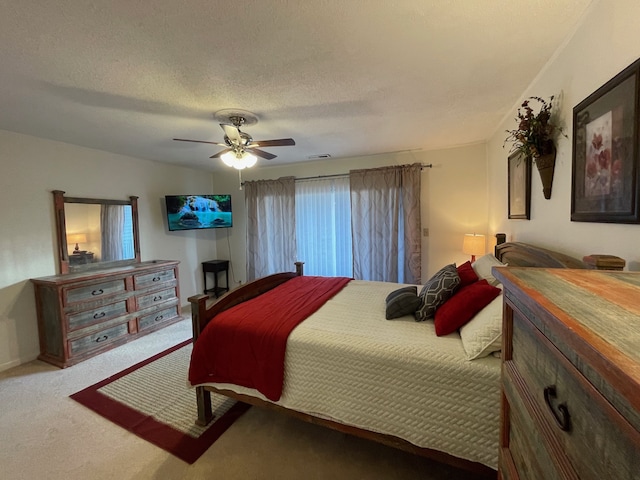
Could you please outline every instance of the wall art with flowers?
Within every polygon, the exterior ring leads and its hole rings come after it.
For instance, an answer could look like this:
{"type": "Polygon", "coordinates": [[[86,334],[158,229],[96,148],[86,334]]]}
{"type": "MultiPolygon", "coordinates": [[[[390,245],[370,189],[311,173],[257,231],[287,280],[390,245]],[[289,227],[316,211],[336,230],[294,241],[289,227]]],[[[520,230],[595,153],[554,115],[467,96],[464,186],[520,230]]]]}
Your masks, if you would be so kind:
{"type": "Polygon", "coordinates": [[[639,104],[640,59],[621,72],[574,108],[573,113],[573,148],[571,221],[622,223],[640,223],[640,182],[638,133],[639,125],[639,104]]]}

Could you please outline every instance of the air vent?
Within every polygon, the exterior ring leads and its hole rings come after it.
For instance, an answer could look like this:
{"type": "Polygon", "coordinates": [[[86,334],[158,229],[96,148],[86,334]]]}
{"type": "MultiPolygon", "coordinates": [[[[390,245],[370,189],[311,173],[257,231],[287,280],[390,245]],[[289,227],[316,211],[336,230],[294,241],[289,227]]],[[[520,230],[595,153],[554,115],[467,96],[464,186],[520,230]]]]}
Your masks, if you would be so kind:
{"type": "Polygon", "coordinates": [[[331,155],[329,154],[318,154],[316,155],[312,155],[308,156],[308,159],[320,159],[331,158],[331,155]]]}

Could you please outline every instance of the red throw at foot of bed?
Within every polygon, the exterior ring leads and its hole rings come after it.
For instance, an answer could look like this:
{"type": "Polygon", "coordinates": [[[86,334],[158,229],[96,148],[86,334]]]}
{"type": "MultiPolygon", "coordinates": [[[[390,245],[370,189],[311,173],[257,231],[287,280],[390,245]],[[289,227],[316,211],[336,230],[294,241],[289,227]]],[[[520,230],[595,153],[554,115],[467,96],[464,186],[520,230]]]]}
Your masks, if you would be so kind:
{"type": "Polygon", "coordinates": [[[213,318],[195,342],[189,372],[189,380],[192,385],[207,383],[231,383],[257,389],[270,400],[277,401],[281,397],[284,375],[284,363],[287,338],[294,328],[342,289],[352,279],[341,277],[326,277],[300,276],[292,279],[260,296],[226,310],[213,318]]]}

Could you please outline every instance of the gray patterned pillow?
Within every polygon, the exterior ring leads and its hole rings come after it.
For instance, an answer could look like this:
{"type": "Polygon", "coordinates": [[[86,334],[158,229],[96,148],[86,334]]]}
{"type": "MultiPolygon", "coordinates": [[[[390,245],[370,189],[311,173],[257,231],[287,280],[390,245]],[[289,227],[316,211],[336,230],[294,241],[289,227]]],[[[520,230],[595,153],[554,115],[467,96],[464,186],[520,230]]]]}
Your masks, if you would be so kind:
{"type": "Polygon", "coordinates": [[[460,279],[455,264],[449,264],[441,269],[429,280],[425,284],[420,292],[421,304],[415,313],[415,317],[416,321],[424,321],[433,318],[437,308],[449,299],[455,292],[460,283],[460,279]]]}
{"type": "Polygon", "coordinates": [[[388,320],[400,317],[409,314],[413,314],[422,302],[420,298],[417,294],[417,286],[410,286],[401,288],[390,293],[386,299],[386,319],[388,320]]]}

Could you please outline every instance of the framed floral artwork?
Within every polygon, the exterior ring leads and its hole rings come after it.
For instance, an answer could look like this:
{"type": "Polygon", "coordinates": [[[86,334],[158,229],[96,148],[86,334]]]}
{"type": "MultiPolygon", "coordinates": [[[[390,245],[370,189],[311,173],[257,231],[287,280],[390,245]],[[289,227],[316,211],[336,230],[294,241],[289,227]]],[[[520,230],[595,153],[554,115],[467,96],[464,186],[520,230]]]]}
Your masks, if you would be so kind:
{"type": "Polygon", "coordinates": [[[579,104],[573,110],[573,143],[571,221],[617,223],[640,223],[640,208],[638,156],[639,102],[640,59],[621,72],[579,104]]]}
{"type": "Polygon", "coordinates": [[[526,160],[524,154],[517,150],[508,157],[508,219],[530,219],[531,187],[531,162],[526,160]]]}

